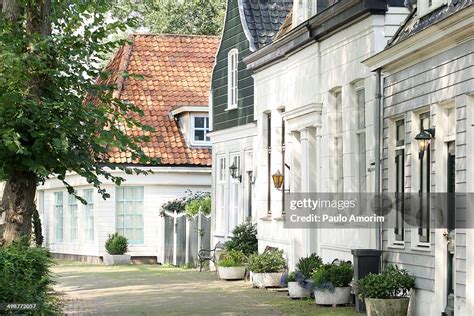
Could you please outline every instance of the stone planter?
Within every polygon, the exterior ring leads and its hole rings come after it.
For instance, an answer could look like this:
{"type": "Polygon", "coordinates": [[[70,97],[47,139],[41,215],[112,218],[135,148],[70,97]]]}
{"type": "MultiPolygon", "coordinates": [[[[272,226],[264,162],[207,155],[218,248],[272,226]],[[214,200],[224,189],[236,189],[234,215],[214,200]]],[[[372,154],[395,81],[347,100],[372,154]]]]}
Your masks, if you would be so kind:
{"type": "Polygon", "coordinates": [[[280,285],[280,281],[283,274],[283,272],[271,273],[255,273],[251,272],[251,278],[253,285],[253,287],[263,288],[272,287],[279,287],[280,285]]]}
{"type": "Polygon", "coordinates": [[[365,301],[367,313],[368,316],[405,316],[408,314],[409,298],[404,298],[382,299],[372,299],[366,298],[365,301]]]}
{"type": "Polygon", "coordinates": [[[303,287],[297,282],[288,282],[288,287],[289,297],[292,298],[307,298],[311,297],[311,291],[303,287]]]}
{"type": "Polygon", "coordinates": [[[245,266],[239,266],[237,267],[218,267],[218,270],[219,278],[225,280],[240,280],[244,279],[246,270],[245,266]]]}
{"type": "Polygon", "coordinates": [[[107,253],[106,252],[103,256],[103,263],[106,265],[127,265],[131,263],[131,256],[129,255],[111,255],[107,253]]]}
{"type": "Polygon", "coordinates": [[[335,292],[331,292],[327,289],[315,289],[314,292],[315,300],[316,304],[321,305],[333,305],[331,306],[346,304],[350,303],[351,287],[336,287],[334,291],[335,292]]]}

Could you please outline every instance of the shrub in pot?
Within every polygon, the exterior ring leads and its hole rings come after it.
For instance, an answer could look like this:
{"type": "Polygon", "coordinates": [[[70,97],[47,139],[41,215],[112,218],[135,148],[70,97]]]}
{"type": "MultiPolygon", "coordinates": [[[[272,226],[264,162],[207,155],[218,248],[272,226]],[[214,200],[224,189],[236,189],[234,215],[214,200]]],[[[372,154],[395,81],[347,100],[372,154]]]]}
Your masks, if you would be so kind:
{"type": "Polygon", "coordinates": [[[236,226],[232,232],[232,236],[230,240],[225,243],[225,250],[237,250],[242,252],[247,257],[254,253],[258,252],[258,244],[256,224],[252,224],[249,219],[247,221],[241,224],[236,226]]]}
{"type": "Polygon", "coordinates": [[[117,233],[113,233],[115,234],[110,234],[105,244],[105,248],[107,252],[103,257],[103,260],[106,265],[119,265],[130,264],[130,256],[125,254],[128,250],[128,242],[127,238],[117,233]]]}
{"type": "Polygon", "coordinates": [[[415,285],[415,281],[414,277],[410,276],[407,270],[401,269],[395,266],[388,266],[381,274],[370,274],[358,281],[358,289],[360,294],[365,300],[366,307],[368,316],[406,316],[408,312],[409,298],[410,291],[415,285]]]}
{"type": "Polygon", "coordinates": [[[311,278],[313,271],[320,267],[322,264],[322,259],[314,253],[309,256],[300,258],[296,266],[296,270],[288,275],[285,283],[287,283],[288,287],[289,296],[292,298],[300,298],[311,297],[313,289],[313,282],[311,278]]]}
{"type": "Polygon", "coordinates": [[[334,264],[336,263],[322,265],[314,271],[312,277],[314,284],[314,293],[316,304],[323,305],[330,305],[334,306],[342,304],[348,304],[350,301],[351,288],[350,283],[353,277],[353,269],[350,263],[346,262],[342,262],[339,264],[334,264]]]}
{"type": "Polygon", "coordinates": [[[245,265],[246,259],[245,255],[241,251],[235,250],[228,250],[221,254],[218,264],[218,273],[220,278],[226,280],[239,280],[244,279],[246,269],[245,265]]]}
{"type": "Polygon", "coordinates": [[[276,287],[280,286],[280,281],[286,268],[286,261],[283,256],[283,250],[272,250],[270,251],[266,251],[261,254],[254,254],[249,257],[249,263],[248,267],[251,273],[252,282],[254,287],[258,287],[262,288],[269,287],[276,287]]]}

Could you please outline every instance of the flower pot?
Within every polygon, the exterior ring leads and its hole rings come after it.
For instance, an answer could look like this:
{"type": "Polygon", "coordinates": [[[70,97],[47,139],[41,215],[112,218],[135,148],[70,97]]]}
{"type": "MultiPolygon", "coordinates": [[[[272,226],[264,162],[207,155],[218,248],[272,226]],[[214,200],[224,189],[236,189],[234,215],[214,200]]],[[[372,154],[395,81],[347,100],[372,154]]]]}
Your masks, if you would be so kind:
{"type": "Polygon", "coordinates": [[[106,265],[126,265],[130,264],[131,260],[131,256],[129,255],[111,255],[107,253],[106,252],[103,256],[103,263],[106,265]]]}
{"type": "Polygon", "coordinates": [[[323,305],[339,305],[346,304],[350,303],[351,287],[335,287],[334,292],[332,292],[327,289],[315,289],[314,292],[315,300],[316,304],[323,305]]]}
{"type": "Polygon", "coordinates": [[[264,288],[269,287],[279,287],[280,285],[280,281],[283,274],[283,272],[271,273],[255,273],[251,272],[251,279],[254,287],[264,288]]]}
{"type": "Polygon", "coordinates": [[[238,266],[236,267],[218,267],[218,270],[219,278],[225,280],[240,280],[244,279],[246,270],[245,266],[238,266]]]}
{"type": "Polygon", "coordinates": [[[368,316],[405,316],[408,314],[409,298],[404,298],[382,299],[374,299],[366,298],[365,301],[367,313],[368,316]]]}
{"type": "Polygon", "coordinates": [[[311,292],[310,290],[303,287],[297,282],[288,282],[288,287],[289,297],[292,298],[307,298],[311,297],[311,292]]]}

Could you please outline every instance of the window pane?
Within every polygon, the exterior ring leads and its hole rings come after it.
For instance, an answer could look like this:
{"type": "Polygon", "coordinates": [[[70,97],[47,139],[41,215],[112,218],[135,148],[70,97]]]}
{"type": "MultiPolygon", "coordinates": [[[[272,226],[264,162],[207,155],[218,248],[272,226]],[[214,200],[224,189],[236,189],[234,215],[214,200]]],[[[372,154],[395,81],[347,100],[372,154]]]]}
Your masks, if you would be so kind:
{"type": "Polygon", "coordinates": [[[133,202],[127,202],[129,201],[125,202],[125,212],[126,214],[130,214],[133,213],[133,202]]]}
{"type": "Polygon", "coordinates": [[[124,192],[125,200],[129,201],[133,200],[133,188],[129,188],[131,187],[127,188],[124,188],[124,192]]]}
{"type": "Polygon", "coordinates": [[[136,187],[132,190],[134,190],[134,201],[141,201],[143,196],[143,188],[141,187],[136,187]]]}
{"type": "Polygon", "coordinates": [[[134,240],[134,238],[133,229],[127,228],[125,230],[125,237],[130,240],[134,240]]]}
{"type": "Polygon", "coordinates": [[[365,127],[365,90],[363,89],[361,89],[357,91],[357,95],[358,115],[358,128],[360,129],[364,129],[365,127]]]}
{"type": "Polygon", "coordinates": [[[136,229],[135,231],[135,235],[134,240],[142,240],[142,229],[136,229]]]}
{"type": "Polygon", "coordinates": [[[204,135],[204,131],[202,130],[195,130],[194,135],[194,140],[197,141],[203,141],[205,139],[204,135]]]}
{"type": "Polygon", "coordinates": [[[143,212],[143,202],[135,202],[134,205],[134,209],[135,213],[140,214],[143,212]]]}
{"type": "Polygon", "coordinates": [[[123,199],[123,188],[116,188],[117,199],[118,201],[122,201],[123,199]]]}
{"type": "Polygon", "coordinates": [[[196,129],[197,128],[203,128],[205,127],[204,122],[205,122],[205,118],[203,117],[195,117],[194,120],[196,129]]]}

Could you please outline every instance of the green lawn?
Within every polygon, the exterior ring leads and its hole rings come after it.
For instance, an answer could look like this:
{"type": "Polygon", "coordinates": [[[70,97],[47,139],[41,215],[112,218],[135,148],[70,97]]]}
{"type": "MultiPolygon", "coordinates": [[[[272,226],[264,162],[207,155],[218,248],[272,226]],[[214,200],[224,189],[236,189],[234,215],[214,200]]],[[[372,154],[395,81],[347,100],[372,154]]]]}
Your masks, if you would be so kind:
{"type": "Polygon", "coordinates": [[[112,267],[100,265],[94,265],[60,261],[54,270],[58,277],[57,289],[65,293],[66,303],[65,313],[75,315],[191,315],[325,315],[358,315],[352,307],[343,307],[333,308],[316,306],[313,300],[290,300],[285,293],[269,290],[255,289],[251,288],[250,283],[241,281],[229,282],[218,280],[215,272],[198,272],[194,270],[177,268],[168,268],[155,265],[137,265],[112,267]]]}

